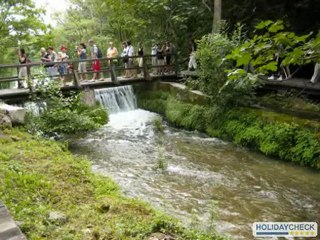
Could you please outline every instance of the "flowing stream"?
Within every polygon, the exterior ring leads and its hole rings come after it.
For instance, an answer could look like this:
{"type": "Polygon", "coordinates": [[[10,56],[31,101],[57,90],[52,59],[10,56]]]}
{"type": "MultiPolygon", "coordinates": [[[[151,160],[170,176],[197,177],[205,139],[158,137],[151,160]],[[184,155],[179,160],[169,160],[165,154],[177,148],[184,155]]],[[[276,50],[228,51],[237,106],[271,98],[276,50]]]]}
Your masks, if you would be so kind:
{"type": "Polygon", "coordinates": [[[136,100],[131,87],[120,87],[116,88],[96,90],[96,99],[110,110],[110,122],[101,129],[80,139],[73,139],[70,146],[74,153],[86,155],[93,160],[93,171],[112,177],[120,186],[126,196],[142,199],[164,211],[182,220],[184,224],[210,231],[213,227],[219,232],[230,236],[235,239],[253,239],[251,227],[253,222],[260,221],[319,221],[320,217],[320,176],[317,172],[276,160],[270,159],[262,155],[235,146],[215,138],[210,138],[203,134],[176,129],[163,122],[164,134],[156,132],[152,121],[160,116],[154,113],[137,109],[136,100]]]}

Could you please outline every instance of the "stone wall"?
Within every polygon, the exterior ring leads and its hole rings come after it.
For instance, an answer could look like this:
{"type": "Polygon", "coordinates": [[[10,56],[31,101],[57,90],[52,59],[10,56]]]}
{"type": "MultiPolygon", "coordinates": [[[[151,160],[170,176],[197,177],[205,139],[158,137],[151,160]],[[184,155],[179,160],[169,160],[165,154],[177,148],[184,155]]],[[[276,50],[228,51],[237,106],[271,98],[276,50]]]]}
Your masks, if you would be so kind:
{"type": "Polygon", "coordinates": [[[162,91],[167,92],[178,100],[189,103],[201,105],[205,105],[209,103],[210,99],[209,96],[208,96],[203,93],[202,92],[188,89],[184,84],[177,83],[171,82],[153,82],[149,83],[139,84],[134,85],[134,89],[138,91],[144,91],[142,90],[153,91],[162,91]]]}

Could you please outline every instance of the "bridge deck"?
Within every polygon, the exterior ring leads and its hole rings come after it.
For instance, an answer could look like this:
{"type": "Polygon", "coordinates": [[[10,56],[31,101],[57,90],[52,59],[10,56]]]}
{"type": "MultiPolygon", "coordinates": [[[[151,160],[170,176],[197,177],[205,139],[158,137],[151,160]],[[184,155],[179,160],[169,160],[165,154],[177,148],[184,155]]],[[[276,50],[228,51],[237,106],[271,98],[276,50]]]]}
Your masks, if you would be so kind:
{"type": "MultiPolygon", "coordinates": [[[[150,76],[151,80],[146,80],[143,76],[139,76],[139,75],[135,78],[129,78],[119,77],[117,78],[118,82],[114,82],[110,79],[112,78],[107,78],[103,81],[98,80],[94,81],[89,80],[81,81],[80,84],[80,88],[95,88],[112,87],[122,85],[127,85],[140,82],[145,82],[154,80],[159,79],[167,79],[171,77],[171,78],[177,76],[174,74],[156,75],[150,74],[150,76]]],[[[0,99],[4,99],[3,100],[7,99],[23,97],[30,95],[30,90],[28,89],[20,89],[15,88],[11,89],[4,89],[0,90],[0,99]]],[[[76,90],[77,88],[71,83],[73,82],[68,82],[65,86],[61,87],[62,92],[63,91],[76,90]]]]}
{"type": "Polygon", "coordinates": [[[3,240],[26,240],[26,237],[24,236],[19,228],[15,222],[14,222],[5,206],[0,201],[0,239],[3,240]]]}

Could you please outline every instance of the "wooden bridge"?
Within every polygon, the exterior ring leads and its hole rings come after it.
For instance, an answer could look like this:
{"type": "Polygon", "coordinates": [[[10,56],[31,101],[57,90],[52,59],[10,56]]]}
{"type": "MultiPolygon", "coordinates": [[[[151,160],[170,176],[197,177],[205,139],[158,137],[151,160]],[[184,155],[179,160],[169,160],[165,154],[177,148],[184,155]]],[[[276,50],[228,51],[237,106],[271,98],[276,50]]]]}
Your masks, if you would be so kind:
{"type": "MultiPolygon", "coordinates": [[[[64,84],[61,84],[61,90],[65,92],[77,90],[111,87],[122,85],[129,85],[133,83],[146,82],[156,80],[176,81],[182,78],[198,78],[198,72],[183,71],[179,72],[178,55],[174,54],[172,57],[172,65],[164,65],[152,64],[157,57],[152,55],[147,55],[143,56],[143,65],[139,67],[138,64],[134,64],[130,67],[125,68],[124,63],[124,57],[112,58],[103,58],[99,59],[102,67],[100,72],[104,74],[104,81],[97,80],[95,81],[88,80],[80,81],[78,66],[79,62],[87,62],[87,76],[91,76],[94,72],[91,66],[95,59],[85,60],[72,60],[63,62],[68,65],[68,73],[62,76],[66,79],[64,84]],[[127,78],[124,75],[125,71],[129,71],[132,75],[127,78]]],[[[57,68],[62,62],[49,63],[37,62],[28,64],[4,64],[0,65],[0,100],[7,101],[13,101],[16,99],[26,99],[33,93],[37,91],[37,86],[41,86],[44,82],[55,81],[59,81],[61,76],[57,73],[49,77],[45,67],[54,65],[57,68]],[[20,89],[15,86],[20,79],[18,78],[19,69],[23,67],[27,67],[27,77],[24,81],[28,83],[26,88],[20,89]]],[[[261,79],[262,86],[258,90],[258,92],[271,91],[278,91],[295,89],[305,94],[318,97],[320,96],[320,83],[315,84],[311,84],[308,79],[302,79],[294,78],[281,81],[265,79],[261,79]]],[[[128,58],[135,62],[141,56],[134,56],[128,58]]]]}
{"type": "MultiPolygon", "coordinates": [[[[132,67],[124,67],[124,57],[112,58],[103,58],[99,59],[102,70],[96,73],[101,73],[105,76],[103,80],[98,79],[94,81],[86,79],[87,80],[80,81],[80,74],[77,67],[80,62],[87,62],[87,71],[85,75],[91,76],[94,72],[90,65],[97,59],[83,60],[72,60],[63,62],[63,64],[68,64],[68,71],[66,75],[61,75],[55,70],[56,74],[49,76],[46,66],[57,68],[62,62],[47,63],[40,62],[25,64],[14,64],[0,65],[0,72],[2,76],[0,79],[0,100],[25,99],[33,93],[37,91],[37,86],[47,83],[45,82],[56,81],[61,82],[60,78],[64,76],[65,80],[64,83],[61,83],[61,90],[65,92],[75,90],[81,90],[91,88],[99,88],[112,87],[122,85],[128,85],[134,83],[151,81],[156,80],[169,79],[174,80],[178,79],[179,72],[177,55],[175,54],[171,56],[173,64],[165,65],[152,64],[152,60],[157,56],[149,55],[143,56],[143,65],[139,67],[138,64],[132,64],[132,67]],[[27,77],[24,79],[19,79],[19,69],[26,66],[27,72],[27,77]],[[24,82],[27,86],[24,88],[18,88],[18,82],[24,82]],[[126,71],[129,72],[129,77],[124,76],[126,71]]],[[[134,56],[132,57],[127,57],[126,61],[136,62],[139,56],[134,56]]]]}

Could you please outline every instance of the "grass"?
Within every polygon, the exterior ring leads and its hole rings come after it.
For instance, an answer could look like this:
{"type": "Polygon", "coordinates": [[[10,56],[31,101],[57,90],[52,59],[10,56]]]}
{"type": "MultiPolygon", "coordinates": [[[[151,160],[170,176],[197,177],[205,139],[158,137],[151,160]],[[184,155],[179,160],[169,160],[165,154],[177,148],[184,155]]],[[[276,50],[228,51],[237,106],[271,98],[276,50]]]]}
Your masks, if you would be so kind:
{"type": "Polygon", "coordinates": [[[73,156],[64,144],[30,135],[22,130],[12,129],[0,133],[0,200],[4,202],[15,220],[20,222],[22,230],[30,240],[48,239],[53,240],[81,240],[100,239],[104,240],[119,239],[147,239],[152,233],[159,232],[177,236],[177,239],[224,239],[214,234],[208,235],[202,234],[194,230],[185,229],[175,220],[153,209],[148,205],[139,201],[122,196],[117,185],[109,178],[97,175],[92,172],[90,163],[87,158],[73,156]],[[67,215],[67,223],[51,223],[48,217],[51,211],[57,211],[67,215]]]}

